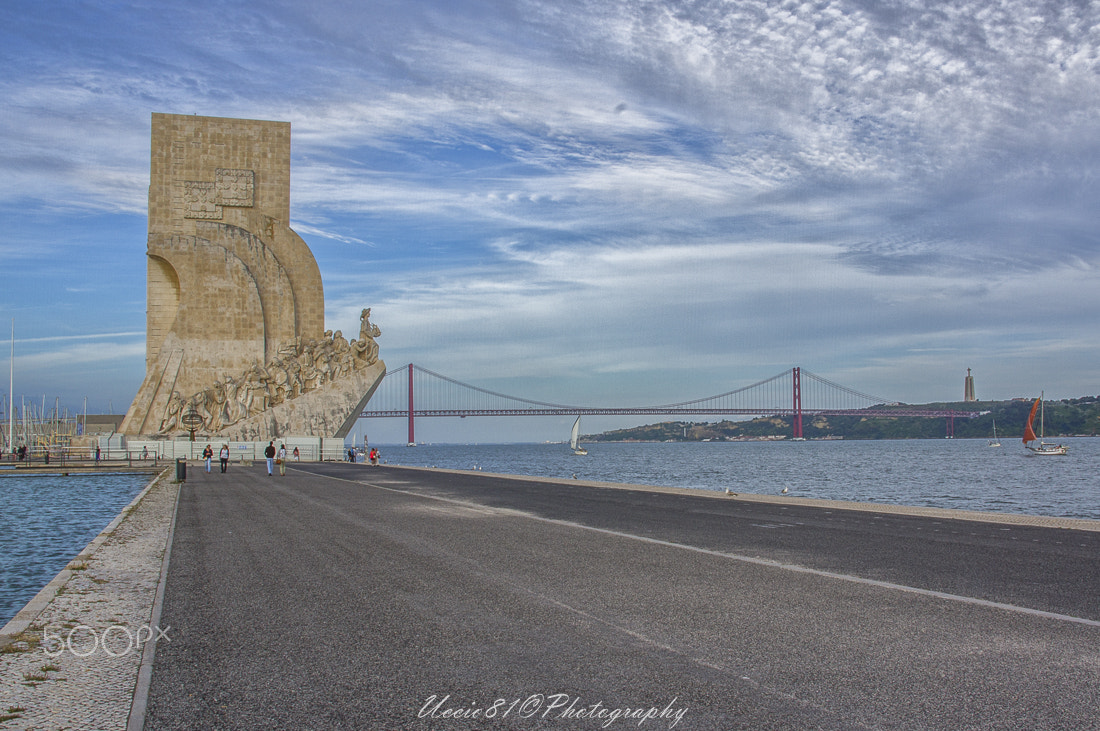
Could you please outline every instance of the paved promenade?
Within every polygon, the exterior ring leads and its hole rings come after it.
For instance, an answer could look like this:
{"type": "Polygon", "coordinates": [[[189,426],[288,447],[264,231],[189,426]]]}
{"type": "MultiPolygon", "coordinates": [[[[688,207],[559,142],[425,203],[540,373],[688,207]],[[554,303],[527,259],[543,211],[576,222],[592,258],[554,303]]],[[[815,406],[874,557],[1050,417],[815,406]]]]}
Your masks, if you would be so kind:
{"type": "Polygon", "coordinates": [[[332,464],[292,466],[285,477],[269,477],[261,464],[220,474],[191,469],[180,498],[161,624],[171,637],[157,645],[145,729],[174,729],[1098,729],[1100,725],[1100,535],[1090,523],[954,520],[935,511],[877,512],[753,499],[390,467],[332,464]]]}

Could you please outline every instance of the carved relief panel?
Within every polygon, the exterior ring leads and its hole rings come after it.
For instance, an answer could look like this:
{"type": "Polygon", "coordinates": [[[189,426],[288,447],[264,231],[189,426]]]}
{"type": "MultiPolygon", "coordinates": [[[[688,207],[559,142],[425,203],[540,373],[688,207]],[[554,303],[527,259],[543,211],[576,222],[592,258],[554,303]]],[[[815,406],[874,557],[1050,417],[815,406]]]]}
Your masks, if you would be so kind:
{"type": "Polygon", "coordinates": [[[216,203],[215,190],[215,184],[210,182],[194,181],[184,181],[184,217],[194,219],[221,219],[222,215],[221,207],[216,203]]]}
{"type": "Polygon", "coordinates": [[[216,168],[215,189],[216,204],[237,207],[254,207],[254,171],[250,170],[216,168]]]}
{"type": "Polygon", "coordinates": [[[240,207],[254,207],[255,175],[254,170],[217,168],[215,172],[215,181],[184,181],[184,217],[192,219],[221,220],[223,206],[240,207]]]}

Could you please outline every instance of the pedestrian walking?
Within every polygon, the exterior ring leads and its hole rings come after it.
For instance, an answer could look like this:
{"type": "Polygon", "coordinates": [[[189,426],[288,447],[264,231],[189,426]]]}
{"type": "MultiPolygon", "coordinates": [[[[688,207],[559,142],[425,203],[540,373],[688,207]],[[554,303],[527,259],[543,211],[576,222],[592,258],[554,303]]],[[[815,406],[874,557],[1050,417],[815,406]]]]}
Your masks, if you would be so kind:
{"type": "Polygon", "coordinates": [[[224,443],[219,452],[219,456],[221,473],[226,473],[230,454],[228,446],[224,443]]]}
{"type": "Polygon", "coordinates": [[[272,440],[266,448],[264,453],[265,455],[267,467],[267,473],[270,477],[273,473],[274,460],[276,455],[276,450],[272,440]]]}
{"type": "Polygon", "coordinates": [[[204,460],[205,470],[207,473],[211,473],[211,464],[213,453],[212,446],[208,443],[203,450],[202,455],[204,460]]]}
{"type": "Polygon", "coordinates": [[[287,454],[285,444],[281,444],[278,450],[276,461],[279,467],[279,472],[280,476],[285,476],[286,472],[286,460],[287,454]]]}

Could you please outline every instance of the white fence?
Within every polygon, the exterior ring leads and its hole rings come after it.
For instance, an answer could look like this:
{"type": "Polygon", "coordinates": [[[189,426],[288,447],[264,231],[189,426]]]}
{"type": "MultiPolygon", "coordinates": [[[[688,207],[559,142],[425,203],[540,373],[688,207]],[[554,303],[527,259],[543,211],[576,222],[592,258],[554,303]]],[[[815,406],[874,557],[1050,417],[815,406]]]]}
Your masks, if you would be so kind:
{"type": "MultiPolygon", "coordinates": [[[[232,463],[255,461],[264,458],[264,451],[268,445],[268,441],[246,442],[216,442],[180,440],[152,440],[126,439],[121,445],[116,442],[107,446],[107,438],[102,438],[101,453],[103,459],[127,459],[136,461],[146,459],[183,459],[194,460],[201,459],[203,451],[209,443],[216,461],[223,445],[229,446],[232,463]]],[[[273,441],[276,449],[285,444],[289,461],[295,461],[295,449],[298,461],[344,461],[347,450],[341,438],[289,437],[273,441]]]]}

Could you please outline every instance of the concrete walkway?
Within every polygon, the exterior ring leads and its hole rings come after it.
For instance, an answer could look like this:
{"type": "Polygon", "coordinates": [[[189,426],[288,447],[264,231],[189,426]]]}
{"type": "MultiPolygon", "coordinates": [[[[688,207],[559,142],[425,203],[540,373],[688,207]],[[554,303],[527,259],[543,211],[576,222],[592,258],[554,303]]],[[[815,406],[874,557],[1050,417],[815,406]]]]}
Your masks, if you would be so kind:
{"type": "Polygon", "coordinates": [[[222,475],[190,471],[181,497],[160,626],[170,627],[171,641],[158,644],[145,729],[490,729],[577,728],[778,729],[1100,729],[1100,532],[1072,528],[745,500],[732,497],[493,477],[480,474],[334,464],[292,466],[285,477],[269,477],[261,464],[222,475]]]}

